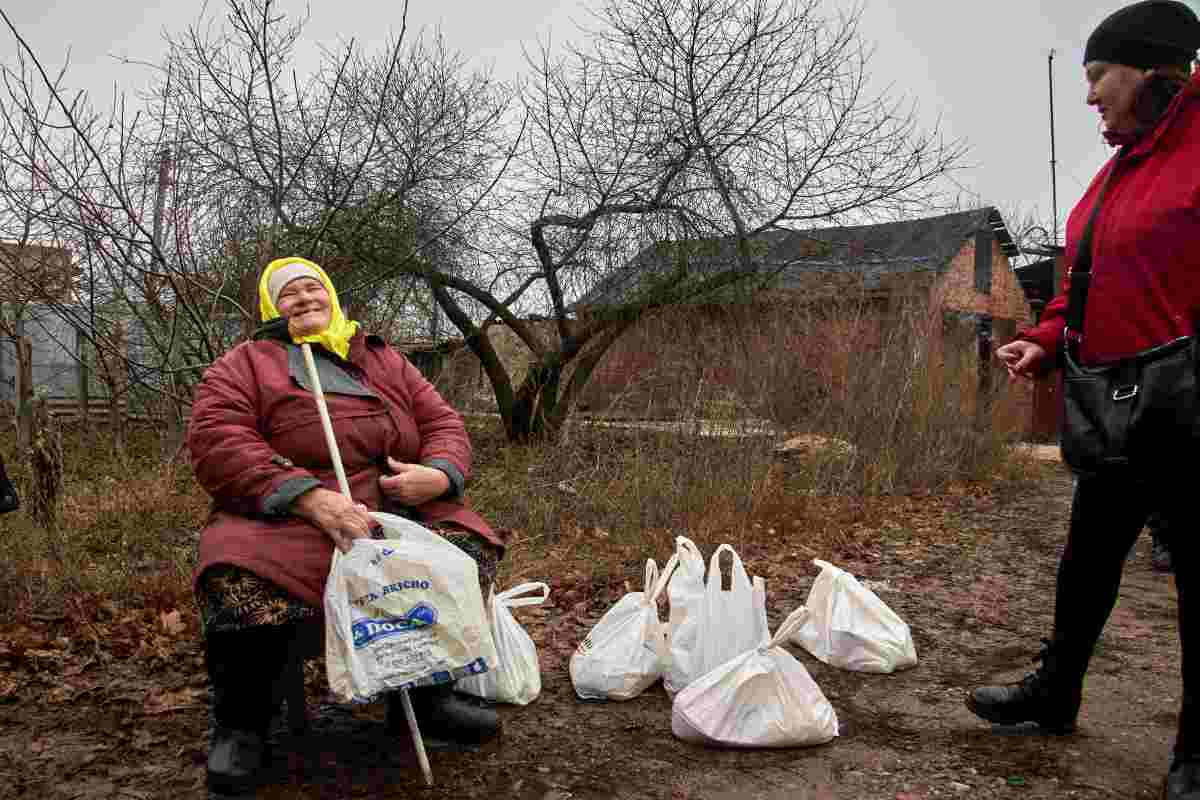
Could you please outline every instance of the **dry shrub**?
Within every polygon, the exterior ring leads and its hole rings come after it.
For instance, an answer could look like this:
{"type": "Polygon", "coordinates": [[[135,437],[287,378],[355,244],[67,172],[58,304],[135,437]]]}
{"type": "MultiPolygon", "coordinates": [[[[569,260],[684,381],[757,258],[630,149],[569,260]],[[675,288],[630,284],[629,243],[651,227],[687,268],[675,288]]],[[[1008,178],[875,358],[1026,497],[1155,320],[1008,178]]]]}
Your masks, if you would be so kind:
{"type": "Polygon", "coordinates": [[[516,539],[503,567],[502,580],[543,579],[568,571],[599,581],[615,576],[627,578],[646,557],[667,558],[673,550],[675,535],[688,535],[707,551],[725,541],[740,547],[763,509],[805,503],[802,495],[786,497],[779,466],[772,458],[773,438],[758,436],[711,435],[700,424],[664,430],[616,427],[600,420],[571,426],[563,443],[509,446],[485,431],[473,432],[482,462],[471,490],[472,503],[497,524],[514,529],[516,539]]]}
{"type": "Polygon", "coordinates": [[[741,419],[773,424],[780,432],[814,434],[853,445],[812,452],[803,462],[806,489],[827,493],[890,493],[988,477],[1003,466],[1006,445],[1017,439],[1025,426],[1016,394],[981,372],[973,322],[958,322],[930,309],[922,294],[894,295],[885,300],[864,293],[815,305],[776,300],[725,306],[695,306],[671,310],[644,321],[607,356],[587,397],[589,409],[607,415],[655,419],[741,419]]]}
{"type": "MultiPolygon", "coordinates": [[[[195,547],[193,535],[206,517],[208,502],[184,464],[163,465],[159,456],[157,432],[150,428],[132,428],[122,456],[103,444],[105,435],[81,430],[78,425],[66,425],[63,431],[63,487],[56,524],[47,529],[37,524],[24,509],[0,518],[0,608],[55,608],[79,593],[134,598],[143,591],[160,592],[164,582],[179,594],[186,594],[195,547]]],[[[6,443],[1,452],[23,490],[29,491],[32,481],[27,460],[6,443]]]]}

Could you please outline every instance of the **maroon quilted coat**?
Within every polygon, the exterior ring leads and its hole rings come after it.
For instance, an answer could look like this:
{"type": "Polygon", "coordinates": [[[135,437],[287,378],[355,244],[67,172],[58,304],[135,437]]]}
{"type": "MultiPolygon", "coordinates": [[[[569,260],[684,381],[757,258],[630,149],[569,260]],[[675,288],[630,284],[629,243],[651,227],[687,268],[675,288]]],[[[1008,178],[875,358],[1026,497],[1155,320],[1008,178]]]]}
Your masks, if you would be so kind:
{"type": "MultiPolygon", "coordinates": [[[[315,485],[314,479],[333,491],[338,489],[313,396],[308,389],[298,346],[278,340],[261,340],[240,344],[209,367],[196,391],[187,441],[197,479],[214,500],[212,515],[201,533],[196,578],[210,565],[225,563],[244,567],[310,604],[320,606],[333,548],[330,538],[308,522],[287,513],[286,505],[299,487],[315,485]]],[[[383,495],[378,483],[388,455],[403,462],[442,465],[465,480],[471,472],[471,446],[460,417],[410,363],[378,338],[358,333],[351,341],[348,363],[316,346],[323,387],[353,498],[373,510],[397,511],[383,495]]],[[[423,522],[451,521],[497,544],[503,544],[485,521],[457,498],[435,500],[413,510],[423,522]]]]}

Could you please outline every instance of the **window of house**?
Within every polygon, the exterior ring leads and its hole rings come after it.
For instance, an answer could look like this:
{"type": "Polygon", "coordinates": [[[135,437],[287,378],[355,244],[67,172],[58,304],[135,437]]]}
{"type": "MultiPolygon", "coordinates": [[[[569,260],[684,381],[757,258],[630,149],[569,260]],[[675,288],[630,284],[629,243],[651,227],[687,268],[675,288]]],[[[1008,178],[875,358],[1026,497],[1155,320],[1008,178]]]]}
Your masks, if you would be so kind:
{"type": "Polygon", "coordinates": [[[975,234],[975,290],[985,294],[990,294],[992,281],[992,234],[987,231],[980,231],[975,234]]]}

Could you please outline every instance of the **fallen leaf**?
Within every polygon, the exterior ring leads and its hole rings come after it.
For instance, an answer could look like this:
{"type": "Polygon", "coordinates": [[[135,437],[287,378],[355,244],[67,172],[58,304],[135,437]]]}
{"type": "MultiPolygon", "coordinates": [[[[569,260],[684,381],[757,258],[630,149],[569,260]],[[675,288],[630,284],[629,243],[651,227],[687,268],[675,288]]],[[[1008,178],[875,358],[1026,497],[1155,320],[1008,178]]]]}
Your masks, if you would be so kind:
{"type": "Polygon", "coordinates": [[[204,695],[206,690],[197,688],[185,688],[179,690],[156,693],[146,698],[142,711],[143,715],[159,715],[181,710],[200,707],[201,705],[199,698],[204,695]]]}
{"type": "Polygon", "coordinates": [[[187,626],[178,610],[173,610],[169,612],[160,612],[160,622],[165,633],[173,636],[178,635],[186,631],[187,626]]]}

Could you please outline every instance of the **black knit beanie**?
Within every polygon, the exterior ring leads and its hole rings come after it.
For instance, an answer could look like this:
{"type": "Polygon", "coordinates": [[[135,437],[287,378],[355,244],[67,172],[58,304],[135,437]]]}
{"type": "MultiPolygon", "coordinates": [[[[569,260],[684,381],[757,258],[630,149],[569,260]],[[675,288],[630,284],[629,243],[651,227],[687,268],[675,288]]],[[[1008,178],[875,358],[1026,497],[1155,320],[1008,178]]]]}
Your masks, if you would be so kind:
{"type": "Polygon", "coordinates": [[[1187,5],[1176,0],[1143,0],[1118,10],[1105,19],[1088,38],[1084,55],[1084,65],[1093,61],[1104,61],[1144,69],[1162,65],[1190,64],[1200,46],[1200,19],[1187,5]]]}

